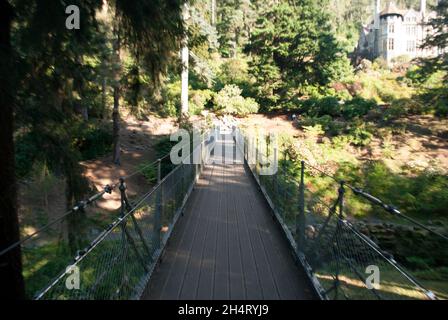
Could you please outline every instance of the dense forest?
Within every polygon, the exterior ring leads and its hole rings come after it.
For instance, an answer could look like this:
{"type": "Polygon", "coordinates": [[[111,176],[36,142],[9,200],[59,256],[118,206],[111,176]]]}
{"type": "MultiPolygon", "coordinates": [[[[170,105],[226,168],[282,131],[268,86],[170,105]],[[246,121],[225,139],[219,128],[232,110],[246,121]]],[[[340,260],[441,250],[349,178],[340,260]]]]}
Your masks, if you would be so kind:
{"type": "MultiPolygon", "coordinates": [[[[448,53],[432,59],[398,63],[392,69],[381,59],[354,64],[353,54],[358,41],[360,28],[371,21],[374,3],[370,0],[155,0],[106,0],[71,1],[80,8],[80,29],[65,29],[67,15],[65,1],[35,0],[0,0],[0,105],[3,109],[0,125],[1,219],[0,249],[20,238],[17,210],[18,187],[24,183],[62,181],[66,208],[70,208],[93,192],[91,184],[79,163],[111,155],[115,166],[121,166],[121,130],[128,116],[140,120],[154,116],[158,119],[174,118],[179,126],[190,126],[188,117],[229,114],[240,118],[255,113],[300,115],[299,126],[312,138],[307,143],[314,145],[317,136],[329,139],[321,148],[332,148],[334,158],[316,160],[335,174],[354,177],[354,171],[367,178],[356,181],[413,214],[426,213],[438,218],[445,214],[448,201],[446,172],[427,173],[410,167],[393,176],[382,162],[351,163],[344,148],[365,148],[380,134],[382,146],[387,146],[387,138],[401,130],[400,121],[405,117],[430,115],[443,120],[448,116],[448,53]],[[391,189],[400,190],[397,197],[392,196],[391,189]],[[428,185],[425,191],[417,187],[424,183],[428,185]],[[327,160],[339,164],[325,166],[327,160]]],[[[18,249],[3,257],[0,266],[1,295],[25,296],[23,280],[20,274],[21,254],[18,249]]],[[[427,1],[439,14],[439,18],[430,22],[437,32],[422,45],[447,47],[448,1],[427,1]]],[[[299,158],[290,137],[285,137],[283,143],[291,159],[299,158]]],[[[419,9],[420,0],[397,0],[398,5],[419,9]]],[[[366,209],[362,204],[353,202],[347,206],[366,209]]],[[[298,172],[294,164],[289,164],[292,172],[298,172]]]]}

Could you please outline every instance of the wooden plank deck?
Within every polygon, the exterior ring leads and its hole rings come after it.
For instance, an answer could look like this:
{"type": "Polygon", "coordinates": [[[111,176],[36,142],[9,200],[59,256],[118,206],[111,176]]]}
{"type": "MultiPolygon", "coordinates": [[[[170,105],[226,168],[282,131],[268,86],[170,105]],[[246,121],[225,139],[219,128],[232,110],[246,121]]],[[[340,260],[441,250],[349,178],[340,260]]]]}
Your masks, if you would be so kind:
{"type": "Polygon", "coordinates": [[[180,218],[167,247],[162,262],[157,266],[142,299],[168,299],[173,300],[216,299],[220,300],[235,299],[313,299],[314,295],[304,271],[296,265],[290,252],[286,240],[279,227],[275,222],[266,202],[246,167],[237,160],[230,164],[211,164],[206,167],[186,206],[184,216],[180,218]]]}

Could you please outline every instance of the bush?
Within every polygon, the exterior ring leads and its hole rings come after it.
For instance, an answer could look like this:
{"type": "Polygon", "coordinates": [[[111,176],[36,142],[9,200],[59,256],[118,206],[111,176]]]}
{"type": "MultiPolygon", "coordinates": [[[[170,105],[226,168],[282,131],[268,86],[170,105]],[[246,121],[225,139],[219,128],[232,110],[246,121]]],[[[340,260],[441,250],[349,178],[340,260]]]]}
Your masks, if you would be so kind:
{"type": "Polygon", "coordinates": [[[223,85],[230,84],[241,85],[245,83],[249,82],[248,65],[247,61],[239,58],[231,58],[233,59],[228,59],[221,65],[220,72],[218,75],[219,82],[223,85]]]}
{"type": "Polygon", "coordinates": [[[194,115],[198,115],[207,107],[208,107],[213,98],[214,94],[214,92],[206,89],[207,90],[192,90],[190,91],[189,106],[189,110],[190,114],[194,115]]]}
{"type": "Polygon", "coordinates": [[[150,163],[144,163],[140,164],[137,168],[137,170],[141,172],[147,181],[147,182],[151,184],[156,182],[157,180],[157,164],[152,164],[152,162],[150,163]]]}
{"type": "Polygon", "coordinates": [[[356,146],[365,146],[369,145],[372,140],[373,136],[373,134],[366,130],[364,126],[360,126],[356,125],[349,133],[351,143],[356,146]]]}
{"type": "Polygon", "coordinates": [[[365,166],[363,173],[365,177],[365,182],[366,190],[381,199],[386,203],[394,205],[407,214],[424,216],[443,216],[446,212],[446,208],[448,205],[448,177],[438,173],[432,173],[424,171],[418,171],[412,172],[412,175],[394,173],[382,162],[374,162],[365,166]]]}
{"type": "Polygon", "coordinates": [[[341,106],[338,99],[330,96],[331,97],[325,97],[320,99],[318,98],[311,98],[303,102],[301,108],[304,113],[311,117],[321,117],[327,115],[333,117],[337,117],[341,115],[341,106]]]}
{"type": "Polygon", "coordinates": [[[181,104],[181,81],[180,80],[170,83],[166,84],[162,89],[162,100],[161,107],[159,111],[159,115],[166,117],[174,117],[178,114],[178,110],[180,110],[181,104]]]}
{"type": "Polygon", "coordinates": [[[377,106],[376,102],[374,100],[370,99],[364,99],[360,97],[354,97],[352,100],[348,101],[343,105],[342,110],[342,114],[344,118],[348,120],[357,117],[362,117],[366,115],[373,109],[377,106]]]}
{"type": "Polygon", "coordinates": [[[401,55],[394,58],[390,61],[394,64],[405,64],[409,63],[412,59],[410,56],[405,54],[406,55],[401,55]]]}
{"type": "Polygon", "coordinates": [[[238,116],[245,116],[249,114],[258,112],[259,106],[255,100],[251,98],[245,98],[241,96],[241,90],[238,86],[234,85],[226,85],[217,95],[215,99],[215,109],[218,113],[235,115],[238,116]]]}
{"type": "Polygon", "coordinates": [[[75,140],[75,147],[80,151],[82,160],[89,160],[97,158],[106,154],[112,151],[113,137],[112,133],[112,129],[110,125],[101,125],[89,124],[87,125],[82,125],[79,129],[77,136],[75,140]]]}
{"type": "Polygon", "coordinates": [[[332,117],[328,115],[325,115],[321,117],[307,117],[302,121],[301,122],[301,126],[304,127],[312,127],[318,125],[325,131],[325,133],[331,136],[336,136],[340,134],[344,129],[345,128],[344,124],[339,121],[334,121],[332,117]]]}
{"type": "Polygon", "coordinates": [[[366,115],[377,106],[376,102],[372,99],[365,99],[361,97],[356,97],[345,102],[340,102],[338,98],[334,96],[328,96],[330,97],[316,98],[311,98],[301,103],[301,111],[310,117],[315,118],[330,117],[335,118],[343,116],[347,121],[357,117],[361,117],[366,115]]]}

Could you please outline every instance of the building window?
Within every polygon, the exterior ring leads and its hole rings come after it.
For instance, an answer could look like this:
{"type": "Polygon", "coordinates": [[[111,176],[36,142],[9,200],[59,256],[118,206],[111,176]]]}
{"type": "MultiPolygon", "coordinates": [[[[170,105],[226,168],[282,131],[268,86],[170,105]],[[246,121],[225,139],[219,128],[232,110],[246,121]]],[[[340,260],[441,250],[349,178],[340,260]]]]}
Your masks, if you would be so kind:
{"type": "Polygon", "coordinates": [[[415,36],[417,33],[417,31],[416,26],[408,26],[407,25],[406,30],[407,35],[411,36],[415,36]]]}
{"type": "Polygon", "coordinates": [[[389,33],[394,33],[395,31],[395,25],[394,24],[390,24],[389,27],[389,33]]]}
{"type": "Polygon", "coordinates": [[[414,40],[408,40],[407,43],[407,52],[415,52],[416,48],[416,44],[414,40]]]}
{"type": "Polygon", "coordinates": [[[394,46],[395,42],[394,44],[394,39],[389,39],[388,44],[388,50],[394,50],[394,46]]]}

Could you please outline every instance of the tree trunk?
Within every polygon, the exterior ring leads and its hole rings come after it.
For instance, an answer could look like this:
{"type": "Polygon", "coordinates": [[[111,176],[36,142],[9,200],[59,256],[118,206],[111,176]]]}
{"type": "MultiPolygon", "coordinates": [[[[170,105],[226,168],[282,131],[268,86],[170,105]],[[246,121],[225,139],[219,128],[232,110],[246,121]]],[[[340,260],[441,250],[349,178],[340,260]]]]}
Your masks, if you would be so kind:
{"type": "MultiPolygon", "coordinates": [[[[13,132],[14,128],[13,121],[13,115],[14,85],[9,82],[8,75],[14,70],[12,66],[12,52],[10,40],[11,23],[14,13],[13,9],[6,0],[0,0],[0,106],[1,110],[0,125],[0,207],[0,251],[20,239],[19,224],[17,210],[15,171],[15,165],[13,132]]],[[[11,299],[24,299],[25,295],[24,282],[22,274],[21,249],[19,246],[0,257],[0,300],[11,299]]]]}
{"type": "MultiPolygon", "coordinates": [[[[181,78],[181,116],[187,116],[189,111],[188,91],[189,81],[188,75],[189,71],[189,58],[188,39],[186,34],[182,42],[181,56],[182,69],[181,78]]],[[[185,24],[188,17],[188,6],[185,2],[183,10],[183,17],[185,24]]]]}
{"type": "MultiPolygon", "coordinates": [[[[77,161],[67,157],[64,161],[64,172],[66,180],[66,195],[68,210],[72,208],[77,203],[83,199],[88,189],[88,182],[82,175],[80,166],[77,161]]],[[[86,221],[86,215],[84,211],[80,211],[70,214],[67,218],[67,227],[68,243],[71,254],[74,255],[80,250],[84,248],[86,239],[87,239],[83,225],[86,221]]]]}
{"type": "Polygon", "coordinates": [[[211,0],[211,25],[214,26],[216,25],[216,0],[211,0]]]}
{"type": "Polygon", "coordinates": [[[86,106],[82,106],[81,108],[81,112],[83,119],[83,120],[87,122],[89,119],[88,107],[86,106]]]}
{"type": "Polygon", "coordinates": [[[120,38],[116,30],[117,36],[114,42],[114,67],[116,68],[114,78],[114,85],[113,89],[114,101],[113,112],[112,116],[113,122],[113,162],[118,165],[120,165],[120,155],[121,151],[120,140],[120,119],[119,110],[120,88],[120,69],[121,65],[120,56],[120,38]]]}

